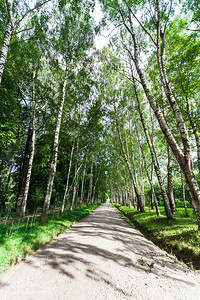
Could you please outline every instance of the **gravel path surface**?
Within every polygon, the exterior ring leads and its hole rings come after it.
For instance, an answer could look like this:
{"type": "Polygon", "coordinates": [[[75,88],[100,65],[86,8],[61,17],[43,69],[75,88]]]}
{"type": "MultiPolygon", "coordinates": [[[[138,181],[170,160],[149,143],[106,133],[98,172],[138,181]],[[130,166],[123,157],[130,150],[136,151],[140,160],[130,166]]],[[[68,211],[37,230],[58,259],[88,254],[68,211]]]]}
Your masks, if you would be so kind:
{"type": "Polygon", "coordinates": [[[0,278],[0,300],[15,300],[44,299],[53,300],[57,299],[72,300],[92,300],[141,299],[163,300],[182,299],[196,300],[200,299],[200,273],[191,271],[182,266],[176,262],[165,253],[148,241],[137,231],[132,228],[125,222],[120,214],[108,203],[98,208],[90,215],[80,222],[75,225],[69,230],[62,234],[55,240],[31,256],[24,262],[20,263],[11,269],[0,278]]]}

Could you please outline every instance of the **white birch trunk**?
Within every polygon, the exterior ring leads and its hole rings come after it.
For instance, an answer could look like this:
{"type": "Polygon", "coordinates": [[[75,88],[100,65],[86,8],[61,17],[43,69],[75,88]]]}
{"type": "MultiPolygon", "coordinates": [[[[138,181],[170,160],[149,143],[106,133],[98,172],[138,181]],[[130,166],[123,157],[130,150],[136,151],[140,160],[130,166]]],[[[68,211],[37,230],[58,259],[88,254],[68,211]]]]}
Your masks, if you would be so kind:
{"type": "MultiPolygon", "coordinates": [[[[184,155],[171,132],[166,122],[159,106],[155,101],[151,94],[145,78],[139,64],[139,58],[138,47],[136,39],[134,32],[131,31],[125,23],[126,28],[130,33],[133,39],[134,45],[134,61],[136,68],[138,74],[145,93],[150,105],[153,110],[162,131],[167,141],[171,148],[173,153],[177,160],[185,177],[192,203],[195,213],[197,219],[198,227],[200,231],[200,189],[197,181],[194,174],[193,163],[192,165],[190,148],[191,147],[187,148],[187,142],[184,143],[185,155],[184,155]]],[[[184,139],[187,140],[187,135],[184,139]]],[[[182,139],[183,141],[183,136],[182,139]]]]}
{"type": "Polygon", "coordinates": [[[145,124],[141,107],[139,96],[137,90],[136,83],[135,85],[135,80],[133,79],[134,88],[137,101],[139,110],[140,117],[143,128],[149,149],[151,154],[152,160],[154,167],[158,180],[160,187],[165,209],[166,215],[168,219],[173,219],[171,211],[169,204],[169,201],[167,195],[163,182],[161,175],[159,163],[156,156],[155,150],[152,144],[145,124]]]}
{"type": "Polygon", "coordinates": [[[6,0],[5,3],[7,15],[7,22],[6,29],[4,34],[1,48],[0,53],[0,84],[1,86],[2,77],[6,61],[9,47],[12,34],[14,27],[14,18],[12,10],[13,3],[14,2],[10,0],[6,0]]]}
{"type": "Polygon", "coordinates": [[[170,202],[170,206],[173,213],[174,212],[176,211],[176,207],[174,194],[173,190],[172,175],[171,157],[171,148],[170,150],[169,145],[167,145],[168,159],[167,172],[168,170],[168,197],[170,202]]]}
{"type": "Polygon", "coordinates": [[[36,106],[35,89],[35,85],[36,67],[33,72],[33,107],[31,123],[32,136],[31,143],[31,154],[30,156],[28,169],[25,186],[24,194],[22,202],[22,208],[21,210],[22,214],[22,218],[24,218],[25,213],[29,189],[31,176],[32,169],[34,156],[35,148],[35,137],[36,133],[35,126],[35,112],[36,106]]]}
{"type": "MultiPolygon", "coordinates": [[[[77,179],[78,173],[82,165],[77,169],[77,160],[76,161],[75,170],[74,182],[74,186],[73,193],[72,201],[70,209],[71,212],[73,210],[76,196],[77,188],[77,179]]],[[[79,158],[78,157],[79,141],[79,132],[78,134],[77,144],[76,151],[76,159],[79,158]]]]}
{"type": "Polygon", "coordinates": [[[98,172],[97,177],[93,188],[92,201],[91,201],[93,205],[94,202],[95,192],[97,184],[99,178],[99,174],[98,172]]]}
{"type": "Polygon", "coordinates": [[[62,118],[63,108],[65,100],[66,91],[67,77],[67,68],[66,66],[64,81],[63,80],[62,93],[62,97],[59,109],[56,127],[55,132],[54,143],[53,152],[50,170],[49,179],[48,179],[46,195],[45,197],[43,209],[41,217],[41,223],[45,223],[47,221],[48,217],[48,212],[50,204],[51,197],[54,179],[57,165],[58,150],[59,144],[59,136],[62,118]]]}
{"type": "Polygon", "coordinates": [[[86,160],[85,163],[83,174],[82,182],[81,191],[80,206],[81,208],[83,201],[83,196],[84,190],[84,186],[86,171],[86,160]]]}
{"type": "MultiPolygon", "coordinates": [[[[131,128],[130,119],[130,111],[129,113],[129,130],[130,138],[131,146],[132,162],[134,173],[136,181],[136,185],[139,186],[138,184],[137,175],[135,167],[134,151],[133,146],[133,140],[131,128]]],[[[142,210],[144,210],[145,206],[144,187],[143,189],[141,185],[140,187],[142,192],[141,200],[142,210]]],[[[142,184],[143,186],[143,181],[142,184]]],[[[142,178],[141,179],[142,181],[142,178]]]]}
{"type": "Polygon", "coordinates": [[[68,193],[69,187],[69,180],[71,171],[72,163],[74,149],[75,143],[75,137],[74,139],[71,151],[69,166],[68,171],[67,180],[64,194],[62,206],[61,212],[63,213],[65,206],[66,198],[68,193]]]}
{"type": "Polygon", "coordinates": [[[94,156],[92,156],[91,168],[90,175],[89,187],[87,199],[87,205],[89,205],[92,191],[92,184],[93,170],[93,166],[94,156]]]}
{"type": "Polygon", "coordinates": [[[183,197],[184,205],[186,216],[187,217],[189,217],[188,210],[187,211],[187,206],[185,194],[185,189],[184,185],[183,174],[181,170],[180,169],[181,173],[181,177],[182,189],[182,193],[183,197]]]}
{"type": "MultiPolygon", "coordinates": [[[[134,122],[135,120],[135,124],[137,135],[139,146],[141,150],[144,163],[145,169],[149,183],[151,187],[151,190],[153,194],[156,210],[157,216],[160,216],[160,213],[157,201],[155,194],[153,183],[149,173],[146,160],[143,148],[141,143],[138,129],[137,124],[135,119],[134,122]]],[[[152,165],[153,167],[153,164],[152,165]]]]}
{"type": "Polygon", "coordinates": [[[126,154],[122,140],[121,134],[119,126],[117,117],[115,103],[114,105],[115,117],[117,129],[118,135],[119,140],[122,152],[127,166],[130,174],[131,179],[133,183],[136,196],[137,200],[137,205],[138,205],[140,210],[142,211],[144,210],[142,206],[141,199],[138,188],[136,184],[134,176],[129,162],[126,154]]]}

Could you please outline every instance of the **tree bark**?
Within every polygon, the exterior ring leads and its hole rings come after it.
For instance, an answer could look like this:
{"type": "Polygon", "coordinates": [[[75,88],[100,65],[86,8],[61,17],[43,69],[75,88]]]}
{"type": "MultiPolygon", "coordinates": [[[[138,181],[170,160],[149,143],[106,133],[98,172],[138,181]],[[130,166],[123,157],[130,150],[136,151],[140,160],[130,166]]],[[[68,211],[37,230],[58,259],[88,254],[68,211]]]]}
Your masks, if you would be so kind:
{"type": "Polygon", "coordinates": [[[137,90],[136,84],[134,79],[133,77],[133,82],[135,93],[139,111],[141,121],[145,135],[149,149],[151,154],[152,160],[157,177],[160,187],[165,209],[166,215],[168,219],[173,219],[170,207],[169,202],[165,188],[163,182],[160,171],[160,168],[156,155],[147,130],[143,116],[143,113],[141,107],[139,96],[137,90]]]}
{"type": "Polygon", "coordinates": [[[6,29],[4,34],[1,48],[0,53],[0,84],[1,86],[2,77],[6,61],[9,47],[12,34],[14,28],[14,24],[15,22],[12,9],[13,7],[13,1],[11,0],[6,0],[5,3],[7,15],[7,22],[6,29]]]}
{"type": "Polygon", "coordinates": [[[193,132],[193,133],[195,137],[197,150],[198,165],[199,175],[199,179],[200,177],[200,138],[198,130],[193,118],[191,111],[191,107],[189,99],[185,99],[187,100],[187,110],[188,116],[193,132]]]}
{"type": "Polygon", "coordinates": [[[170,204],[170,205],[172,212],[175,212],[176,211],[176,207],[174,195],[172,179],[172,174],[171,157],[171,148],[170,150],[169,145],[167,145],[168,159],[167,171],[168,175],[168,196],[170,204]]]}
{"type": "Polygon", "coordinates": [[[41,220],[40,220],[42,224],[47,222],[48,218],[48,212],[50,204],[51,197],[54,179],[55,174],[57,165],[58,150],[59,144],[59,136],[62,118],[63,108],[65,100],[66,91],[67,79],[67,66],[65,70],[65,75],[62,87],[62,97],[60,105],[58,114],[56,127],[55,131],[54,144],[52,157],[50,171],[49,177],[47,185],[46,195],[44,201],[43,212],[42,210],[41,220]]]}
{"type": "Polygon", "coordinates": [[[35,116],[36,104],[35,85],[36,67],[35,68],[33,72],[33,108],[31,124],[32,137],[31,142],[31,152],[29,161],[28,166],[27,175],[25,185],[24,195],[22,201],[22,208],[21,210],[22,214],[22,218],[24,218],[25,213],[29,189],[31,177],[31,175],[33,163],[35,148],[35,138],[36,134],[35,125],[35,116]]]}
{"type": "MultiPolygon", "coordinates": [[[[133,142],[132,134],[131,130],[130,117],[130,112],[129,114],[129,133],[130,137],[131,149],[132,161],[133,169],[135,177],[135,182],[137,186],[138,189],[138,183],[136,170],[135,165],[134,155],[133,142]]],[[[145,205],[145,199],[144,195],[143,191],[144,192],[142,188],[141,187],[142,192],[142,196],[140,196],[141,199],[142,211],[144,211],[145,205]]]]}
{"type": "Polygon", "coordinates": [[[94,156],[92,156],[91,168],[90,175],[89,186],[87,198],[87,205],[91,204],[90,203],[90,200],[92,191],[92,187],[93,175],[93,166],[94,156]]]}
{"type": "Polygon", "coordinates": [[[196,179],[194,175],[194,171],[192,161],[187,155],[191,156],[190,149],[187,150],[184,156],[182,152],[170,130],[164,118],[159,106],[155,101],[149,90],[146,80],[142,71],[139,65],[139,61],[138,48],[135,36],[132,32],[134,44],[134,62],[144,90],[148,100],[156,116],[159,123],[161,129],[167,141],[183,172],[189,191],[192,204],[193,205],[198,224],[198,228],[200,231],[200,190],[196,179]]]}
{"type": "Polygon", "coordinates": [[[95,193],[96,188],[99,177],[99,172],[98,172],[96,180],[93,188],[92,201],[91,200],[92,204],[94,203],[95,193]]]}
{"type": "Polygon", "coordinates": [[[77,144],[76,151],[76,160],[75,169],[74,184],[73,194],[72,201],[70,208],[70,212],[71,211],[73,210],[76,197],[77,189],[77,178],[79,170],[82,165],[81,163],[81,166],[78,168],[77,169],[78,157],[79,141],[79,132],[78,134],[77,144]]]}
{"type": "Polygon", "coordinates": [[[189,217],[188,210],[187,211],[187,206],[185,194],[185,190],[183,178],[183,174],[181,170],[181,176],[182,190],[183,197],[184,205],[186,216],[187,217],[189,217]]]}
{"type": "Polygon", "coordinates": [[[125,151],[121,136],[121,134],[117,118],[115,103],[114,105],[115,117],[117,129],[118,135],[119,140],[122,152],[127,166],[130,174],[131,179],[133,183],[136,196],[137,200],[137,203],[141,212],[145,211],[144,210],[138,188],[137,187],[133,173],[129,162],[125,151]]]}
{"type": "Polygon", "coordinates": [[[138,140],[138,143],[141,150],[144,163],[145,169],[149,183],[151,187],[152,194],[155,205],[157,216],[160,216],[160,213],[156,197],[153,184],[152,179],[149,173],[146,160],[144,152],[140,139],[139,132],[137,124],[135,117],[134,115],[135,126],[138,140]]]}
{"type": "Polygon", "coordinates": [[[85,162],[83,174],[82,182],[81,191],[80,206],[81,208],[82,206],[83,200],[84,190],[84,186],[86,171],[86,159],[85,162]]]}
{"type": "Polygon", "coordinates": [[[67,179],[65,190],[63,200],[61,212],[63,213],[64,209],[65,209],[65,205],[66,199],[68,193],[69,187],[69,181],[71,170],[73,155],[75,143],[75,138],[74,138],[72,147],[71,152],[69,165],[67,179]]]}
{"type": "Polygon", "coordinates": [[[25,214],[27,199],[28,195],[31,176],[33,162],[35,147],[35,111],[36,107],[35,90],[35,86],[36,66],[33,71],[33,88],[32,109],[32,113],[28,131],[26,146],[25,147],[25,151],[23,163],[20,174],[20,178],[18,188],[17,201],[16,201],[17,208],[16,212],[18,216],[19,215],[21,210],[22,218],[23,218],[25,214]]]}

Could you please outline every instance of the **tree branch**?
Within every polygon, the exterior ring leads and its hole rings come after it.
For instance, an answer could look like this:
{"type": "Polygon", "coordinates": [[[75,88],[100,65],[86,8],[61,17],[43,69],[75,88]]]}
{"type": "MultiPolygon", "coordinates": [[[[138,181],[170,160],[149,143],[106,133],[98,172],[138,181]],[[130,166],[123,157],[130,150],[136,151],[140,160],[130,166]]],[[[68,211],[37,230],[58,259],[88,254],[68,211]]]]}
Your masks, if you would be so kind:
{"type": "Polygon", "coordinates": [[[41,7],[48,2],[52,1],[51,0],[47,0],[43,2],[44,3],[39,4],[35,7],[31,9],[28,10],[21,18],[22,19],[19,19],[16,23],[17,26],[30,12],[35,10],[36,9],[40,8],[41,7]]]}
{"type": "Polygon", "coordinates": [[[33,29],[35,27],[29,27],[31,28],[26,28],[17,32],[11,34],[13,35],[11,36],[15,35],[19,34],[19,33],[33,29]]]}
{"type": "Polygon", "coordinates": [[[156,45],[156,43],[151,35],[145,28],[134,13],[133,12],[131,8],[127,2],[126,0],[125,1],[125,2],[129,10],[133,16],[139,24],[141,27],[150,38],[155,45],[156,45]]]}

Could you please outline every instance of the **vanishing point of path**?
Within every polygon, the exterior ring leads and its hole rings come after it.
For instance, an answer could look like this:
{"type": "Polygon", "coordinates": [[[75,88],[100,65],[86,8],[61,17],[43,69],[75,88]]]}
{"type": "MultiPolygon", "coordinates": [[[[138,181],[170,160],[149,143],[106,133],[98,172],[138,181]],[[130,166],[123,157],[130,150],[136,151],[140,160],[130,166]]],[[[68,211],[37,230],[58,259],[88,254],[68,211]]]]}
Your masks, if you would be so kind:
{"type": "Polygon", "coordinates": [[[27,300],[31,299],[44,300],[63,300],[94,300],[143,299],[161,300],[184,299],[196,300],[200,299],[200,274],[188,270],[176,262],[146,239],[137,231],[132,228],[125,222],[120,214],[108,203],[102,205],[90,215],[75,225],[69,230],[62,234],[55,240],[31,256],[24,262],[20,263],[11,269],[0,278],[0,300],[27,300]]]}

